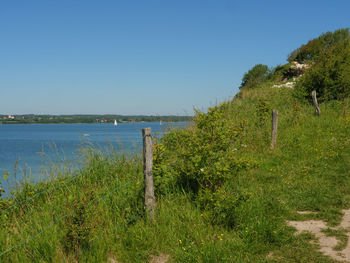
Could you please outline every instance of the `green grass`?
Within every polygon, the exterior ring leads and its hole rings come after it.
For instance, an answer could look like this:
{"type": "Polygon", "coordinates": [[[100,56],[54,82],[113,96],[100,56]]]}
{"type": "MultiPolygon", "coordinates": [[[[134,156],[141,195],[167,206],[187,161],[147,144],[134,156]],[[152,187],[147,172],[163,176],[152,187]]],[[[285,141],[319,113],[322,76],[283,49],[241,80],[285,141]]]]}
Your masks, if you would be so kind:
{"type": "MultiPolygon", "coordinates": [[[[194,144],[199,137],[208,135],[198,127],[191,127],[183,132],[173,131],[162,140],[162,158],[156,160],[157,209],[155,222],[147,220],[143,212],[143,175],[141,158],[137,155],[123,156],[115,152],[103,153],[95,150],[87,151],[83,168],[74,174],[68,172],[49,182],[36,184],[25,183],[22,191],[16,193],[12,199],[0,201],[0,210],[5,209],[14,203],[25,200],[42,191],[46,191],[34,199],[0,213],[0,253],[28,239],[48,227],[42,234],[0,256],[0,262],[106,262],[111,257],[121,262],[149,262],[150,256],[161,253],[170,255],[170,262],[335,262],[320,253],[316,245],[309,242],[313,238],[311,234],[294,235],[294,229],[286,225],[286,220],[300,220],[311,218],[323,220],[334,226],[340,223],[342,217],[341,210],[350,207],[350,115],[349,100],[321,104],[321,117],[315,116],[313,106],[295,99],[292,90],[271,88],[271,83],[266,83],[255,89],[243,89],[234,101],[219,106],[222,110],[218,122],[223,133],[229,135],[230,128],[236,134],[227,145],[226,137],[207,137],[215,139],[210,146],[194,144]],[[212,173],[203,175],[213,178],[220,177],[217,185],[210,185],[210,190],[200,189],[196,192],[181,184],[185,172],[188,180],[204,180],[195,164],[208,165],[203,160],[216,160],[217,167],[212,163],[212,173]],[[271,109],[277,109],[279,114],[277,149],[270,149],[271,109]],[[197,149],[213,149],[220,143],[220,156],[210,155],[197,149]],[[185,157],[191,160],[191,152],[184,151],[189,147],[198,150],[192,164],[180,159],[185,157]],[[304,210],[315,211],[313,215],[300,215],[296,212],[304,210]],[[187,141],[179,139],[176,134],[186,136],[187,141]],[[231,162],[236,165],[227,169],[225,164],[231,162]],[[202,156],[202,161],[197,160],[197,155],[202,156]],[[238,129],[238,124],[245,126],[238,129]],[[172,144],[166,142],[168,137],[172,144]]],[[[337,236],[344,241],[344,232],[328,233],[337,236]]],[[[202,143],[207,141],[200,137],[202,143]]]]}

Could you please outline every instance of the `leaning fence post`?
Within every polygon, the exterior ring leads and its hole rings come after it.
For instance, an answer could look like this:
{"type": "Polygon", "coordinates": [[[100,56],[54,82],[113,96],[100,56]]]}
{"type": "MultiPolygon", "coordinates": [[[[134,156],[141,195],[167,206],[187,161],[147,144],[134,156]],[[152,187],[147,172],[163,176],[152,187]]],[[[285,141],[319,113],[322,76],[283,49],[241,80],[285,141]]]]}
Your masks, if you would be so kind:
{"type": "Polygon", "coordinates": [[[314,89],[312,92],[312,96],[313,102],[316,112],[317,115],[320,116],[320,109],[318,105],[317,99],[316,92],[314,89]]]}
{"type": "Polygon", "coordinates": [[[143,141],[143,165],[145,190],[144,203],[144,208],[146,212],[150,217],[152,219],[154,219],[154,211],[156,202],[154,194],[154,187],[152,171],[153,161],[153,154],[152,141],[151,128],[144,128],[142,129],[143,141]]]}
{"type": "Polygon", "coordinates": [[[271,148],[275,148],[276,144],[277,136],[277,132],[278,116],[278,112],[277,110],[273,110],[272,113],[272,133],[271,144],[271,148]]]}

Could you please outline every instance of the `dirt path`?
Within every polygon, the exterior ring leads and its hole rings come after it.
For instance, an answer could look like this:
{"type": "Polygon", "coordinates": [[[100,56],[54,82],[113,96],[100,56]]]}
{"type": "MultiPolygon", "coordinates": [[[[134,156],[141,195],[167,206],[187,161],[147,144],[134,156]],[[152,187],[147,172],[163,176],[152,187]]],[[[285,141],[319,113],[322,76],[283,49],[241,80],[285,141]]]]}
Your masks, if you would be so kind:
{"type": "MultiPolygon", "coordinates": [[[[299,234],[304,231],[310,232],[316,236],[318,240],[321,252],[330,257],[336,260],[346,262],[350,262],[350,209],[346,210],[343,210],[344,215],[341,223],[339,226],[332,228],[327,226],[325,222],[318,220],[296,221],[288,221],[288,225],[295,227],[297,230],[296,234],[299,234]],[[328,228],[336,230],[337,229],[345,229],[347,232],[348,241],[346,246],[343,250],[339,251],[334,250],[334,248],[339,242],[335,237],[331,236],[327,236],[321,231],[328,228]]],[[[305,211],[301,211],[300,214],[304,214],[308,212],[305,211]]]]}
{"type": "MultiPolygon", "coordinates": [[[[171,256],[161,253],[159,253],[161,254],[157,256],[155,255],[151,255],[151,257],[149,263],[164,263],[168,262],[168,261],[170,257],[171,256]]],[[[122,263],[118,261],[111,255],[110,255],[108,261],[106,262],[111,263],[122,263]]]]}

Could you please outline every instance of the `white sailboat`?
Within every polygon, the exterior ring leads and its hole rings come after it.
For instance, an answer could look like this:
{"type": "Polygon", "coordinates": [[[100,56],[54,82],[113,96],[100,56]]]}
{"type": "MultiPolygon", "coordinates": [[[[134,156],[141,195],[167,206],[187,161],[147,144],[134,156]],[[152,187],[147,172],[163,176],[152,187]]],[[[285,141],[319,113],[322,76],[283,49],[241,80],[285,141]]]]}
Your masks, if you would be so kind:
{"type": "Polygon", "coordinates": [[[160,119],[160,125],[162,125],[162,121],[160,119]]]}
{"type": "Polygon", "coordinates": [[[114,120],[114,126],[117,126],[117,122],[118,121],[114,120]]]}

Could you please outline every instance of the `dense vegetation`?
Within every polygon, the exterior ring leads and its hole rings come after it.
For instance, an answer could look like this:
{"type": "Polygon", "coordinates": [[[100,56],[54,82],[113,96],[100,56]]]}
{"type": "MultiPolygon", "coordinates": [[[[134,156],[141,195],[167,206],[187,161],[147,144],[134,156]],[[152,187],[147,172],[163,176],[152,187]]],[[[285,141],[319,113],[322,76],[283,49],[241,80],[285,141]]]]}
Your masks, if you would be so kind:
{"type": "Polygon", "coordinates": [[[253,67],[246,73],[244,74],[240,88],[247,87],[247,86],[252,87],[265,80],[269,73],[269,69],[267,65],[259,64],[258,64],[253,67]]]}
{"type": "MultiPolygon", "coordinates": [[[[119,262],[149,262],[151,255],[169,255],[169,262],[335,262],[319,252],[317,244],[308,242],[313,238],[310,234],[294,235],[295,230],[286,224],[286,220],[311,218],[325,220],[331,225],[337,225],[342,217],[341,210],[350,207],[350,137],[350,98],[338,88],[333,88],[338,97],[328,97],[320,104],[322,115],[316,117],[312,104],[301,96],[299,88],[275,87],[287,74],[289,65],[274,69],[267,78],[262,78],[252,86],[243,86],[235,99],[210,108],[207,113],[197,112],[192,126],[185,129],[171,131],[154,144],[154,172],[157,203],[155,222],[149,221],[143,211],[143,179],[141,159],[138,155],[122,156],[111,149],[107,150],[85,149],[85,160],[81,169],[74,173],[68,170],[53,173],[51,181],[38,184],[24,182],[22,191],[14,191],[12,199],[0,201],[0,262],[105,262],[115,260],[119,262]],[[270,149],[271,109],[279,110],[279,118],[277,148],[270,149]],[[316,213],[301,216],[297,211],[309,210],[316,213]]],[[[316,88],[302,85],[309,74],[318,68],[311,67],[297,82],[299,87],[316,88]]],[[[338,59],[332,57],[337,65],[346,68],[338,59]]]]}
{"type": "Polygon", "coordinates": [[[241,87],[246,89],[255,88],[275,81],[289,81],[298,76],[294,96],[300,99],[307,99],[311,100],[311,91],[316,90],[319,102],[335,100],[341,100],[350,96],[350,33],[349,29],[340,29],[333,32],[328,32],[323,34],[317,38],[311,40],[306,44],[295,50],[289,55],[288,59],[289,63],[284,65],[280,65],[270,70],[269,71],[268,66],[261,64],[256,65],[243,75],[241,87]],[[293,63],[302,63],[301,66],[306,64],[306,67],[293,67],[293,63]]]}
{"type": "Polygon", "coordinates": [[[306,44],[295,50],[288,56],[288,62],[297,61],[300,63],[305,63],[309,61],[317,61],[322,54],[330,48],[340,43],[349,42],[350,40],[350,33],[348,28],[346,29],[340,29],[333,32],[328,32],[323,34],[317,38],[310,41],[306,44]]]}
{"type": "Polygon", "coordinates": [[[311,95],[312,90],[316,90],[318,95],[319,101],[332,100],[340,100],[349,97],[350,93],[350,41],[347,42],[337,43],[330,47],[319,55],[318,59],[315,63],[300,79],[296,87],[296,95],[302,97],[311,99],[310,93],[311,95]]]}

